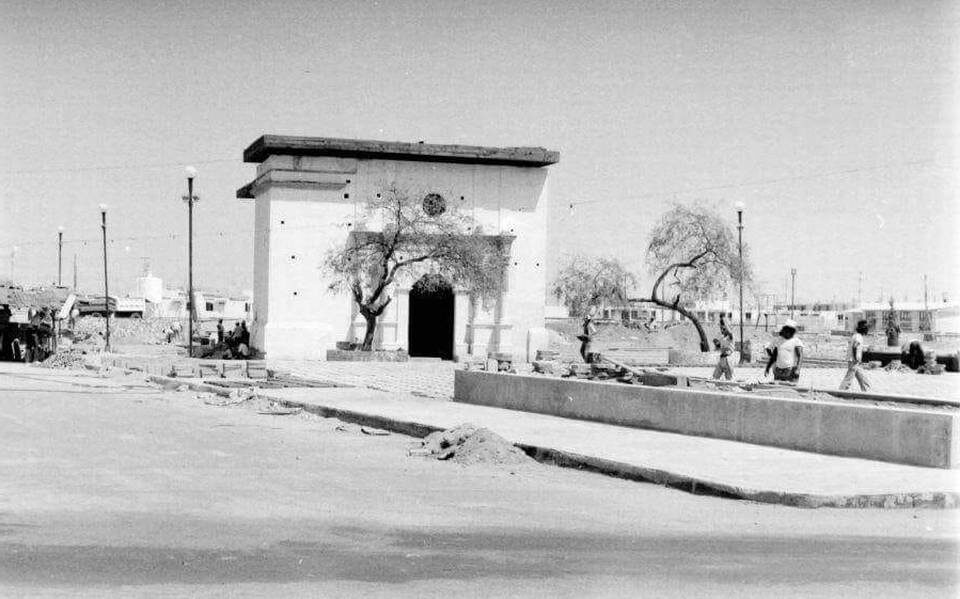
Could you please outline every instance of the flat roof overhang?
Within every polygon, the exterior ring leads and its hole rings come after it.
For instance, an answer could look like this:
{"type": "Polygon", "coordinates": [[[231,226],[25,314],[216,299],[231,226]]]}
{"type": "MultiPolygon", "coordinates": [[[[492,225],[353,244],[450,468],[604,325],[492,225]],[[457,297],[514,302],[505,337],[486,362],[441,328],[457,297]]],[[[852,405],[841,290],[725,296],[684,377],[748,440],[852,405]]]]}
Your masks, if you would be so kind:
{"type": "Polygon", "coordinates": [[[318,137],[263,135],[246,148],[243,156],[245,162],[261,163],[271,155],[328,156],[393,160],[502,165],[526,167],[542,167],[557,163],[560,153],[539,147],[496,147],[438,144],[428,144],[420,142],[395,142],[318,137]]]}

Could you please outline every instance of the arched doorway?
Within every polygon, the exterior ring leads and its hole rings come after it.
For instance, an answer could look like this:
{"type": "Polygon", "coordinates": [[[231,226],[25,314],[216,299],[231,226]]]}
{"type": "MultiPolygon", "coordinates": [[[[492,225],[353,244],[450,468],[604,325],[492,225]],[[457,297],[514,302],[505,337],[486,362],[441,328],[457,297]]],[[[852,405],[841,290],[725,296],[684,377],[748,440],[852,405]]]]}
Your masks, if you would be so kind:
{"type": "Polygon", "coordinates": [[[409,297],[408,350],[411,357],[438,357],[444,359],[453,359],[454,323],[454,295],[452,285],[440,275],[425,275],[412,286],[409,297]]]}

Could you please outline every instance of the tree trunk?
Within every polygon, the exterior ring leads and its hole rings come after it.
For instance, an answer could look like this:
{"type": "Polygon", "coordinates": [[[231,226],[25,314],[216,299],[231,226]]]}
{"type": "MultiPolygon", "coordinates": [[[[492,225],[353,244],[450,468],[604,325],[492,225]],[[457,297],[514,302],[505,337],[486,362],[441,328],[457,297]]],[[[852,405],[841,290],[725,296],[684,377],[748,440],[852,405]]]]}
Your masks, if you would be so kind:
{"type": "Polygon", "coordinates": [[[361,348],[364,351],[371,351],[372,349],[377,322],[377,315],[367,311],[361,310],[361,312],[366,322],[366,329],[363,342],[361,348]]]}
{"type": "Polygon", "coordinates": [[[691,313],[679,305],[673,304],[654,298],[653,303],[676,312],[688,318],[694,325],[700,339],[700,350],[705,353],[710,351],[710,345],[708,341],[707,336],[702,326],[697,318],[691,313]]]}

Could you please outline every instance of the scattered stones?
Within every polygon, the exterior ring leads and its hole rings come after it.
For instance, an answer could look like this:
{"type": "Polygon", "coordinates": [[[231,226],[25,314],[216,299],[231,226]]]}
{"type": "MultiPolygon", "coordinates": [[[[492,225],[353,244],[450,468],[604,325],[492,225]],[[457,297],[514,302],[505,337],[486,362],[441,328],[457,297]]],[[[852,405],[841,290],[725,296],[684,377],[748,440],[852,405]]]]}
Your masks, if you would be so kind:
{"type": "Polygon", "coordinates": [[[390,434],[389,432],[381,429],[372,428],[368,427],[361,427],[360,429],[361,433],[372,436],[389,436],[390,434]]]}
{"type": "MultiPolygon", "coordinates": [[[[560,370],[560,362],[553,360],[539,360],[539,359],[532,362],[532,368],[535,373],[546,374],[552,374],[550,375],[558,374],[560,370]]],[[[538,355],[541,353],[539,350],[538,355]]]]}
{"type": "Polygon", "coordinates": [[[589,364],[573,362],[569,365],[567,376],[578,378],[589,378],[592,374],[592,370],[589,364]]]}

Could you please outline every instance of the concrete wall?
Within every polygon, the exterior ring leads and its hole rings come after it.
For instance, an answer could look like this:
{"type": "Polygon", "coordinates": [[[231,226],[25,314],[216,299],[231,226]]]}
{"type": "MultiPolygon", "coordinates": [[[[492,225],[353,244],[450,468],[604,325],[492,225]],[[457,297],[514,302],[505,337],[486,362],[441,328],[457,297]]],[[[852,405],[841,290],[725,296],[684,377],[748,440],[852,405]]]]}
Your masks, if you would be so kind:
{"type": "Polygon", "coordinates": [[[508,375],[489,372],[457,370],[455,374],[454,401],[609,423],[618,425],[711,437],[812,452],[942,468],[960,468],[957,452],[960,445],[960,414],[955,410],[926,408],[878,406],[868,404],[765,397],[751,394],[714,392],[679,388],[653,387],[531,376],[508,375]]]}
{"type": "MultiPolygon", "coordinates": [[[[366,200],[393,182],[418,194],[437,193],[481,223],[484,233],[516,236],[511,247],[511,264],[501,303],[486,310],[471,306],[466,294],[456,294],[454,352],[484,354],[488,351],[514,351],[520,359],[527,359],[527,339],[532,335],[539,340],[544,324],[547,169],[485,164],[460,164],[370,159],[273,155],[259,165],[254,191],[256,207],[252,344],[271,358],[301,358],[322,359],[337,341],[352,341],[363,336],[363,322],[347,294],[332,294],[320,266],[327,251],[343,243],[366,200]]],[[[408,292],[416,277],[399,282],[393,291],[394,301],[380,320],[377,342],[384,349],[407,348],[408,292]]]]}

